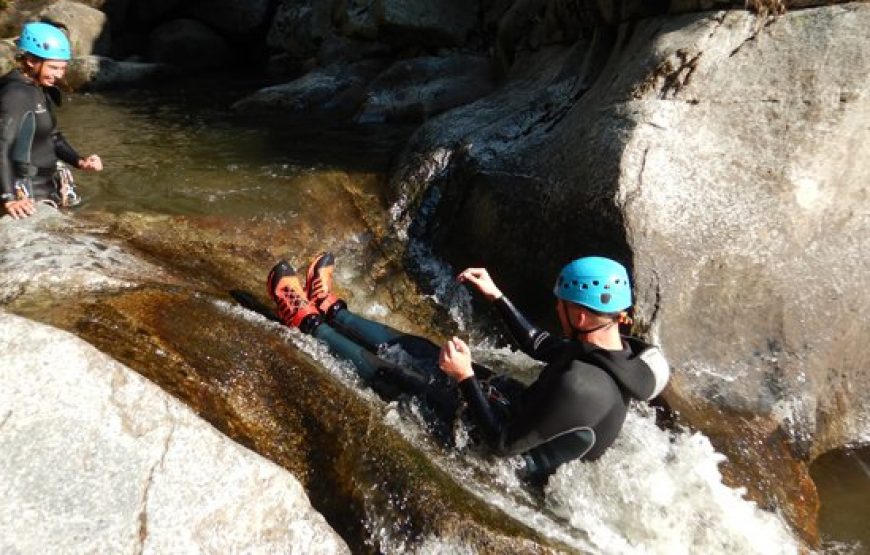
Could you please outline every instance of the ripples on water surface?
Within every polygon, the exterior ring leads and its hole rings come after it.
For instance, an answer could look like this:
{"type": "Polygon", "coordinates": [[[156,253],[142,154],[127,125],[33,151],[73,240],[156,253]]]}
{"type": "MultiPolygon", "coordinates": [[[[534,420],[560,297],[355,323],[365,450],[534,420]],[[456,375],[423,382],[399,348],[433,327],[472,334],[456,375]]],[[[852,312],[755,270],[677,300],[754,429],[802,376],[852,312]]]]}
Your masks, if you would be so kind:
{"type": "Polygon", "coordinates": [[[173,214],[262,215],[292,215],[306,212],[294,190],[313,186],[312,176],[338,169],[352,176],[383,174],[391,154],[410,131],[402,127],[337,128],[326,125],[304,125],[281,122],[272,117],[234,112],[226,108],[249,91],[253,85],[229,79],[223,81],[182,83],[147,91],[129,90],[103,94],[79,94],[70,96],[60,116],[62,130],[81,154],[97,153],[103,156],[105,170],[97,174],[78,174],[77,178],[87,201],[81,210],[140,210],[173,214]]]}

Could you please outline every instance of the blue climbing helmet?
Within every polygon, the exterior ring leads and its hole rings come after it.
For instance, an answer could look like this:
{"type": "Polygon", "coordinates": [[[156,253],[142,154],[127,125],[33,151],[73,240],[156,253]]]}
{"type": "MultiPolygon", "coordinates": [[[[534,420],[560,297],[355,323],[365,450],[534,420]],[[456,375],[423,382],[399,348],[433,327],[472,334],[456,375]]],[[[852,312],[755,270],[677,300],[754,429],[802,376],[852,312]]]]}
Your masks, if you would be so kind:
{"type": "Polygon", "coordinates": [[[50,24],[41,22],[30,22],[23,26],[17,45],[19,49],[42,59],[67,61],[71,59],[71,50],[70,41],[62,30],[50,24]]]}
{"type": "Polygon", "coordinates": [[[554,288],[554,293],[557,298],[580,305],[601,313],[618,313],[632,306],[631,288],[627,272],[624,266],[608,258],[593,256],[576,259],[565,266],[560,273],[554,288]]]}

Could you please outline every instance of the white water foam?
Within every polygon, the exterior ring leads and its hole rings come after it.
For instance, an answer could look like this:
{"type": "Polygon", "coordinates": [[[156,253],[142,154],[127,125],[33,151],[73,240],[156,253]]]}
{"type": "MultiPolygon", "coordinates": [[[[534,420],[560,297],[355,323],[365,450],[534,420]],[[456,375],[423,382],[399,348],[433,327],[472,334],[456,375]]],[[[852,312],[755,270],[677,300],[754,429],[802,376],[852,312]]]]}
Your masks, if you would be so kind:
{"type": "Polygon", "coordinates": [[[687,553],[723,554],[727,553],[790,554],[798,552],[798,545],[780,516],[762,510],[744,498],[745,491],[724,486],[718,466],[725,458],[713,449],[708,439],[699,433],[670,433],[655,426],[653,411],[634,409],[630,413],[623,431],[613,447],[595,463],[571,463],[560,468],[547,487],[547,508],[574,527],[586,530],[599,552],[613,554],[674,554],[687,553]]]}

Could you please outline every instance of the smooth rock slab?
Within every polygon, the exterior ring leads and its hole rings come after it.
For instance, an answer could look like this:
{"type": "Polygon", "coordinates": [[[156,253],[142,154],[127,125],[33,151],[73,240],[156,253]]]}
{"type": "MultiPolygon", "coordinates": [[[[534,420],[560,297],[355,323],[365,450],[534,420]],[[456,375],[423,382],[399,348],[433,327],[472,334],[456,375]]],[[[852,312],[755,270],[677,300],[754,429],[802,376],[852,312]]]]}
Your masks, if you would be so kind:
{"type": "Polygon", "coordinates": [[[0,531],[0,553],[86,552],[115,553],[247,552],[316,553],[347,553],[347,547],[311,506],[300,484],[285,470],[226,438],[184,405],[147,380],[70,334],[0,311],[0,531]]]}

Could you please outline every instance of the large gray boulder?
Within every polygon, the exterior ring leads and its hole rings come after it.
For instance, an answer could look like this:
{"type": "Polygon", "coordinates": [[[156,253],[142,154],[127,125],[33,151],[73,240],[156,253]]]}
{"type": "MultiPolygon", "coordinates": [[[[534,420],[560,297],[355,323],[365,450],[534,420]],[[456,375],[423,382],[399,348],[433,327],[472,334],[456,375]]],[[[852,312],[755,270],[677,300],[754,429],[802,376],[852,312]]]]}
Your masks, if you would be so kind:
{"type": "Polygon", "coordinates": [[[356,118],[359,122],[377,122],[411,120],[421,121],[453,107],[469,103],[491,92],[495,85],[489,60],[483,56],[465,55],[456,55],[447,57],[424,57],[397,61],[374,80],[367,91],[365,99],[356,118]]]}
{"type": "Polygon", "coordinates": [[[153,30],[149,38],[149,59],[154,62],[168,64],[187,69],[202,70],[218,67],[226,62],[230,53],[229,46],[225,39],[209,27],[198,21],[190,19],[176,19],[160,25],[153,30]]]}
{"type": "Polygon", "coordinates": [[[134,3],[132,8],[129,8],[134,15],[137,21],[147,25],[152,25],[158,22],[172,12],[175,8],[184,3],[180,0],[129,0],[134,3]]]}
{"type": "Polygon", "coordinates": [[[870,372],[866,367],[870,274],[866,245],[870,239],[866,177],[870,172],[870,4],[856,3],[790,12],[766,22],[743,10],[652,18],[616,28],[601,26],[573,45],[523,53],[512,63],[509,81],[482,101],[451,111],[423,126],[411,141],[394,177],[399,229],[432,245],[458,268],[470,263],[488,265],[515,300],[535,318],[551,313],[551,283],[560,266],[576,256],[595,253],[617,257],[632,266],[637,295],[638,329],[662,344],[675,369],[670,400],[739,464],[754,466],[761,477],[778,471],[763,454],[783,436],[798,458],[808,460],[830,448],[865,439],[870,425],[870,372]],[[762,443],[747,444],[750,430],[762,443]]]}
{"type": "Polygon", "coordinates": [[[247,33],[263,25],[266,21],[270,8],[270,0],[196,0],[185,4],[186,12],[192,17],[206,23],[220,32],[232,35],[247,33]]]}
{"type": "Polygon", "coordinates": [[[0,75],[4,75],[11,70],[16,67],[15,56],[17,49],[12,41],[5,40],[0,42],[0,75]]]}
{"type": "Polygon", "coordinates": [[[381,34],[400,41],[406,41],[413,44],[444,45],[463,45],[477,18],[480,3],[476,0],[444,0],[437,2],[422,0],[411,1],[403,0],[378,0],[374,8],[381,34]]]}
{"type": "Polygon", "coordinates": [[[130,85],[173,74],[172,69],[162,64],[139,62],[118,61],[113,59],[101,56],[88,56],[74,58],[68,68],[65,78],[68,84],[74,89],[84,89],[95,90],[130,85]]]}
{"type": "Polygon", "coordinates": [[[337,23],[343,35],[350,37],[354,37],[366,39],[376,39],[379,32],[379,23],[377,11],[378,0],[339,0],[336,7],[337,23]]]}
{"type": "Polygon", "coordinates": [[[346,545],[311,507],[301,485],[287,471],[225,437],[155,385],[70,334],[0,311],[0,529],[0,551],[5,553],[88,552],[121,553],[217,552],[350,553],[346,545]]]}
{"type": "Polygon", "coordinates": [[[312,0],[290,1],[285,0],[279,7],[273,19],[266,38],[267,45],[284,51],[296,57],[302,58],[315,56],[322,42],[332,34],[331,5],[330,0],[312,0]]]}
{"type": "Polygon", "coordinates": [[[73,56],[103,55],[108,53],[111,46],[111,37],[107,17],[102,11],[71,0],[61,0],[46,7],[40,15],[66,25],[69,30],[73,56]]]}
{"type": "Polygon", "coordinates": [[[477,21],[479,6],[479,1],[446,0],[439,2],[392,0],[338,0],[335,7],[336,23],[344,35],[367,39],[377,39],[394,43],[433,46],[453,46],[463,44],[477,21]]]}
{"type": "Polygon", "coordinates": [[[316,68],[303,76],[291,82],[267,87],[235,103],[232,107],[237,110],[261,111],[269,112],[278,110],[288,116],[307,117],[339,117],[350,118],[362,101],[366,85],[385,67],[385,62],[378,60],[364,60],[353,64],[335,64],[321,68],[316,68]]]}

